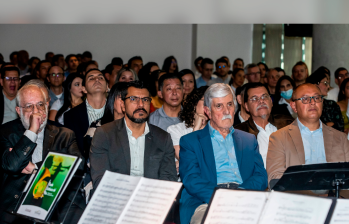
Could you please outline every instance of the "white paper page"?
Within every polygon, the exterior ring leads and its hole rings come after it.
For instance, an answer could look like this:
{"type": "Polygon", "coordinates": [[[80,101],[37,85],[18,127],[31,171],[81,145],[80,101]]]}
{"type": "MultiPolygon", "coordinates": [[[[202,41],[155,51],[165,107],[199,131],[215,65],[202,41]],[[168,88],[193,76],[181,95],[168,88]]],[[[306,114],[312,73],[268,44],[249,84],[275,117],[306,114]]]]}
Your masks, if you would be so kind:
{"type": "Polygon", "coordinates": [[[173,203],[182,185],[182,183],[167,181],[144,178],[142,178],[139,185],[136,190],[118,221],[117,224],[133,223],[142,224],[162,224],[167,215],[169,210],[173,203]]]}
{"type": "Polygon", "coordinates": [[[140,177],[135,177],[127,175],[120,174],[108,171],[106,171],[97,188],[90,202],[86,208],[82,216],[79,221],[79,224],[115,224],[126,205],[140,180],[140,177]]]}
{"type": "Polygon", "coordinates": [[[261,219],[260,224],[320,224],[324,223],[329,210],[333,200],[316,197],[308,196],[304,196],[293,194],[288,193],[272,192],[269,197],[268,202],[265,207],[265,212],[261,219]]]}
{"type": "Polygon", "coordinates": [[[261,213],[266,202],[267,198],[268,192],[243,191],[239,190],[234,190],[220,189],[215,192],[214,198],[212,202],[206,219],[205,220],[205,224],[257,224],[261,213]]]}
{"type": "Polygon", "coordinates": [[[347,199],[337,199],[337,202],[332,216],[330,224],[349,224],[349,200],[347,199]]]}

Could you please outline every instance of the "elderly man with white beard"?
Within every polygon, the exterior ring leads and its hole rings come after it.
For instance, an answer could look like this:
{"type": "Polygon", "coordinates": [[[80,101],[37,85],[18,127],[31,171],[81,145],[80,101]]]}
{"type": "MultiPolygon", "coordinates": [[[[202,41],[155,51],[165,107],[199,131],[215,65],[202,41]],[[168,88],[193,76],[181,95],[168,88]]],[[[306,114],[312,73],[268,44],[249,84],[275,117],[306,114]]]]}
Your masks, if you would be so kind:
{"type": "Polygon", "coordinates": [[[246,121],[234,127],[235,128],[255,135],[257,139],[261,156],[262,156],[265,168],[266,166],[266,158],[268,149],[269,137],[272,133],[292,123],[294,119],[291,116],[275,114],[277,115],[271,115],[272,106],[273,106],[272,100],[270,96],[269,90],[263,84],[259,83],[247,83],[246,86],[244,98],[245,107],[246,111],[250,113],[250,118],[246,121]]]}
{"type": "Polygon", "coordinates": [[[217,83],[210,86],[206,91],[204,97],[204,112],[211,119],[203,129],[183,136],[180,140],[180,150],[179,171],[184,187],[181,195],[180,204],[180,218],[182,224],[186,224],[190,223],[194,224],[201,223],[211,197],[216,187],[223,188],[236,189],[264,190],[267,186],[266,171],[263,165],[262,157],[259,152],[257,141],[253,135],[239,130],[234,129],[235,97],[234,92],[228,84],[217,83]]]}
{"type": "MultiPolygon", "coordinates": [[[[47,91],[42,87],[42,83],[33,81],[23,86],[18,92],[16,96],[16,111],[20,118],[7,123],[1,126],[0,133],[0,148],[1,162],[0,175],[1,179],[0,198],[0,223],[26,223],[25,221],[15,216],[12,212],[19,199],[19,197],[31,175],[42,163],[49,151],[65,153],[81,157],[81,154],[77,146],[74,133],[68,129],[47,124],[49,100],[47,91]]],[[[77,186],[72,183],[66,190],[61,199],[56,210],[53,214],[53,221],[57,220],[61,221],[66,213],[70,202],[74,196],[77,186]]],[[[82,213],[85,206],[83,197],[79,193],[68,215],[68,222],[76,223],[82,213]]],[[[83,170],[83,162],[79,168],[83,170]]]]}

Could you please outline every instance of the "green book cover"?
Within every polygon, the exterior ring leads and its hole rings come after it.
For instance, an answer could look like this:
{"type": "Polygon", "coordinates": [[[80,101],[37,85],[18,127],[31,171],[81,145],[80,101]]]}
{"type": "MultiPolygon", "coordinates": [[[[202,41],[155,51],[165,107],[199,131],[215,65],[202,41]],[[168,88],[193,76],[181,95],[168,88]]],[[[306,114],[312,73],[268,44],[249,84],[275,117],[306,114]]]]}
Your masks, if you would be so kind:
{"type": "Polygon", "coordinates": [[[25,197],[22,203],[17,212],[17,213],[31,217],[39,219],[44,220],[57,199],[62,189],[70,174],[74,167],[75,162],[78,160],[78,157],[59,153],[50,152],[47,156],[43,164],[40,168],[25,197]]]}

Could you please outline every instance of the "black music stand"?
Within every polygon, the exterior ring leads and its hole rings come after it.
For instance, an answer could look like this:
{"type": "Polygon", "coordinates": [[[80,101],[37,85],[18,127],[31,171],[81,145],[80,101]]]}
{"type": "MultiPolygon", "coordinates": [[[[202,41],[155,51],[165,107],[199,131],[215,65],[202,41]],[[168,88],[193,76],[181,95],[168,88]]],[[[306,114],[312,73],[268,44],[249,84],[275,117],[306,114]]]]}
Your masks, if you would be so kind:
{"type": "Polygon", "coordinates": [[[340,189],[345,189],[349,188],[349,165],[348,161],[343,163],[328,163],[307,165],[303,165],[288,167],[284,174],[281,178],[272,188],[272,190],[279,191],[286,191],[309,190],[335,190],[336,196],[338,199],[340,189]]]}

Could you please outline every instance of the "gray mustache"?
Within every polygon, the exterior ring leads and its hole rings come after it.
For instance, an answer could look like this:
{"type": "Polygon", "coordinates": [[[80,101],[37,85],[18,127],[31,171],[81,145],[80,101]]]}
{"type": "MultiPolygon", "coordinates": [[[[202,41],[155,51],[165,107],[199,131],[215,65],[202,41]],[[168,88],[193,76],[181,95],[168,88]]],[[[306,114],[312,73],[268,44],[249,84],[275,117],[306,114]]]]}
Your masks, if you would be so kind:
{"type": "Polygon", "coordinates": [[[232,119],[232,117],[229,113],[228,115],[223,115],[222,120],[228,119],[232,119]]]}
{"type": "Polygon", "coordinates": [[[266,107],[268,110],[269,108],[269,106],[265,104],[262,104],[257,106],[256,111],[261,108],[266,107]]]}

